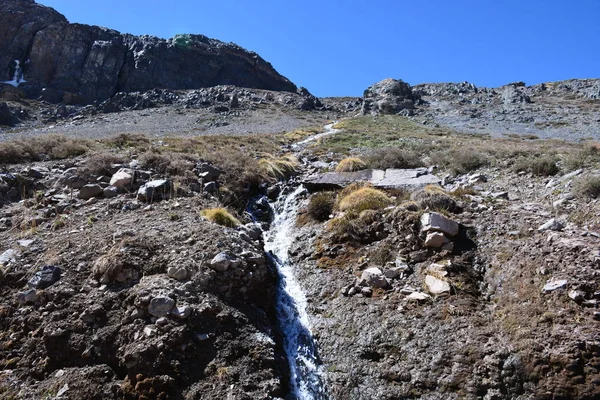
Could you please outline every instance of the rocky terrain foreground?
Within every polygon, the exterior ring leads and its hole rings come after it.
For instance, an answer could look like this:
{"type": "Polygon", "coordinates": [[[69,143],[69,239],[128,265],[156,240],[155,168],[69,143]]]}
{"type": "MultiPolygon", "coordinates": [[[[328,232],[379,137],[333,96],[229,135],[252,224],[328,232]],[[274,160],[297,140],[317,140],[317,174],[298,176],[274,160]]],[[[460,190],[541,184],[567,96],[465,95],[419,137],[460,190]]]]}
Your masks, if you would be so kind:
{"type": "Polygon", "coordinates": [[[600,79],[583,79],[526,86],[520,81],[498,88],[482,88],[466,82],[411,85],[393,78],[377,82],[357,98],[318,98],[292,84],[254,53],[201,36],[186,35],[167,40],[127,35],[103,28],[68,23],[62,15],[31,0],[8,0],[0,4],[0,149],[0,399],[520,399],[595,399],[600,397],[600,79]],[[187,68],[201,72],[187,76],[173,73],[187,68]]]}

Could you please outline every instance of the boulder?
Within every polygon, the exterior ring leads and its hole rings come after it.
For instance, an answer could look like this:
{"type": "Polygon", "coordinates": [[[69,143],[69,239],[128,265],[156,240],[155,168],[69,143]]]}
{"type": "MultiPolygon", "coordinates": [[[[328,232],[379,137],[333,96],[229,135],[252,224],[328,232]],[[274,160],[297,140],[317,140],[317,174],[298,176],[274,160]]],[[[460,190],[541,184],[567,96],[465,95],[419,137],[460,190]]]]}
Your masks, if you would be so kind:
{"type": "Polygon", "coordinates": [[[114,174],[112,176],[110,180],[110,185],[118,188],[122,188],[122,189],[131,187],[134,179],[135,173],[132,169],[128,168],[121,168],[114,174]]]}
{"type": "Polygon", "coordinates": [[[452,237],[456,236],[459,232],[459,224],[437,212],[433,212],[429,213],[426,213],[421,216],[421,232],[429,232],[433,231],[437,232],[441,232],[448,236],[452,237]]]}
{"type": "Polygon", "coordinates": [[[151,181],[147,183],[140,187],[137,194],[137,198],[139,201],[150,202],[158,201],[169,198],[171,193],[171,185],[170,180],[162,179],[158,180],[151,181]]]}
{"type": "Polygon", "coordinates": [[[396,114],[406,109],[415,109],[415,100],[418,100],[418,95],[414,94],[409,84],[399,80],[389,78],[381,81],[371,86],[364,91],[362,111],[363,114],[396,114]]]}
{"type": "Polygon", "coordinates": [[[218,180],[217,179],[225,172],[221,170],[210,164],[205,162],[202,162],[197,164],[195,171],[205,182],[218,180]]]}
{"type": "Polygon", "coordinates": [[[229,254],[225,252],[221,252],[214,257],[209,264],[209,267],[214,270],[220,272],[226,271],[230,267],[234,260],[234,258],[229,254]]]}
{"type": "Polygon", "coordinates": [[[417,168],[413,169],[398,169],[376,170],[370,169],[352,172],[330,172],[309,176],[302,182],[309,190],[314,191],[337,189],[342,188],[356,182],[367,182],[378,188],[416,190],[424,187],[428,185],[436,185],[440,183],[441,179],[435,175],[429,173],[428,168],[417,168]]]}
{"type": "Polygon", "coordinates": [[[214,193],[218,191],[218,186],[217,182],[213,181],[205,183],[203,188],[205,192],[210,193],[214,193]]]}
{"type": "Polygon", "coordinates": [[[102,187],[100,185],[96,184],[86,184],[80,189],[78,194],[77,197],[83,200],[87,200],[94,197],[99,197],[103,195],[104,191],[102,187]]]}
{"type": "Polygon", "coordinates": [[[425,280],[425,284],[428,290],[432,294],[436,294],[449,293],[451,289],[450,285],[447,281],[440,278],[436,276],[430,275],[426,275],[425,280]]]}
{"type": "Polygon", "coordinates": [[[42,269],[35,273],[33,277],[28,280],[28,286],[33,289],[45,289],[52,285],[56,282],[61,278],[62,271],[60,267],[52,266],[44,266],[42,269]]]}
{"type": "Polygon", "coordinates": [[[174,266],[168,268],[167,273],[168,276],[179,281],[182,281],[188,278],[188,270],[184,267],[174,267],[174,266]]]}
{"type": "Polygon", "coordinates": [[[564,279],[559,279],[561,280],[556,280],[548,281],[544,286],[542,290],[545,293],[551,292],[555,290],[564,288],[568,285],[568,281],[564,279]]]}
{"type": "Polygon", "coordinates": [[[563,229],[564,229],[564,224],[558,220],[554,218],[553,218],[548,221],[539,227],[538,230],[540,232],[549,231],[547,230],[555,231],[559,231],[563,229]]]}
{"type": "Polygon", "coordinates": [[[387,288],[389,285],[389,283],[380,269],[375,267],[371,267],[373,268],[368,268],[363,271],[360,280],[362,284],[367,285],[371,287],[378,288],[387,288]]]}
{"type": "Polygon", "coordinates": [[[167,296],[158,296],[151,299],[148,305],[148,312],[152,315],[156,317],[163,317],[168,315],[171,311],[175,304],[175,300],[167,296]]]}
{"type": "Polygon", "coordinates": [[[440,232],[429,232],[427,235],[424,243],[426,247],[439,248],[450,242],[450,240],[444,236],[444,234],[440,232]]]}

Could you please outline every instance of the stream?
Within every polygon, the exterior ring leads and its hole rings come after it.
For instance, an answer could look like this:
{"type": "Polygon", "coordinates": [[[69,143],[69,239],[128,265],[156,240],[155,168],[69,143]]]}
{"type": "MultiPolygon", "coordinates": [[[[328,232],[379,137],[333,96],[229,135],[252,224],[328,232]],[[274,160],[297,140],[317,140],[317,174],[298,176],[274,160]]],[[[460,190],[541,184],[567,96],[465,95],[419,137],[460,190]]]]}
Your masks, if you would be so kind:
{"type": "MultiPolygon", "coordinates": [[[[294,232],[298,210],[302,205],[302,196],[306,194],[306,189],[301,185],[288,194],[281,194],[277,202],[271,204],[273,218],[269,230],[264,232],[265,242],[265,252],[277,269],[279,281],[276,296],[276,313],[283,339],[283,347],[288,361],[290,372],[290,391],[293,398],[301,400],[323,400],[328,399],[324,378],[325,372],[318,355],[316,344],[311,332],[309,319],[306,311],[307,299],[301,287],[294,274],[295,266],[290,262],[289,251],[295,237],[294,232]]],[[[324,136],[332,135],[337,132],[332,123],[325,126],[324,132],[312,136],[291,146],[297,153],[308,144],[324,136]]]]}

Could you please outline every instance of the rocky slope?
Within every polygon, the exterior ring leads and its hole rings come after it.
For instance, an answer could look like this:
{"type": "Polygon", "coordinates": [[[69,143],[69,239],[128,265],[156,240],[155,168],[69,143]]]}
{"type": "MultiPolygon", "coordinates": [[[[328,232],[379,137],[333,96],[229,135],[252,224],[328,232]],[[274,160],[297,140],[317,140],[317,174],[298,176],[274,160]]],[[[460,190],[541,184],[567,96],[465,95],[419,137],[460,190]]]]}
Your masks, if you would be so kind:
{"type": "Polygon", "coordinates": [[[243,87],[296,92],[296,86],[280,74],[256,53],[250,52],[234,44],[221,42],[201,35],[180,35],[167,40],[149,36],[135,36],[100,27],[69,23],[62,15],[50,8],[37,4],[32,0],[5,0],[0,5],[0,81],[12,81],[30,97],[39,97],[50,102],[87,103],[108,98],[119,92],[146,91],[154,88],[193,89],[223,84],[243,87]]]}
{"type": "Polygon", "coordinates": [[[487,134],[498,137],[511,134],[526,135],[533,135],[543,138],[559,138],[569,140],[578,140],[588,138],[597,138],[600,131],[600,79],[577,79],[526,86],[523,82],[512,83],[498,88],[478,87],[468,82],[452,83],[418,84],[412,87],[402,81],[391,79],[387,79],[373,85],[365,91],[363,113],[400,114],[413,117],[420,122],[442,126],[446,126],[458,131],[479,134],[487,134]]]}

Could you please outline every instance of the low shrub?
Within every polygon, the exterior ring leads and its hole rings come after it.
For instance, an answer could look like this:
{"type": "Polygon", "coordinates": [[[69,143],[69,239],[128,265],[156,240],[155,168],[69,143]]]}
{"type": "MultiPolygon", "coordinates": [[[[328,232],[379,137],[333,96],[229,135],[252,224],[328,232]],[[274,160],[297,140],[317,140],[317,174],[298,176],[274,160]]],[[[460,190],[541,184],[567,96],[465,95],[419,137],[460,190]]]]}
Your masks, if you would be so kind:
{"type": "Polygon", "coordinates": [[[547,156],[546,157],[534,158],[521,158],[515,161],[512,168],[515,172],[525,171],[537,176],[551,176],[556,174],[559,170],[558,166],[555,159],[547,156]]]}
{"type": "Polygon", "coordinates": [[[82,172],[86,174],[95,175],[111,175],[112,169],[112,164],[122,164],[125,160],[123,156],[111,153],[105,152],[100,153],[96,153],[87,158],[84,165],[82,172]]]}
{"type": "Polygon", "coordinates": [[[381,209],[391,204],[392,201],[388,195],[382,191],[368,186],[364,186],[352,191],[340,198],[336,208],[341,211],[345,211],[353,213],[359,213],[366,210],[374,210],[381,209]]]}
{"type": "Polygon", "coordinates": [[[229,211],[224,208],[214,208],[210,209],[206,209],[201,211],[201,215],[208,219],[210,221],[217,224],[228,227],[234,227],[239,225],[240,221],[233,216],[229,211]]]}
{"type": "Polygon", "coordinates": [[[456,174],[465,174],[490,164],[488,156],[476,150],[462,149],[453,149],[444,151],[431,154],[431,159],[434,164],[438,164],[450,169],[456,174]]]}
{"type": "Polygon", "coordinates": [[[59,135],[48,135],[26,139],[0,143],[0,164],[6,164],[28,162],[49,159],[62,159],[77,156],[86,153],[90,148],[91,142],[80,139],[72,139],[59,135]]]}
{"type": "Polygon", "coordinates": [[[367,168],[367,164],[359,158],[355,157],[349,157],[340,161],[335,170],[337,172],[352,172],[362,170],[367,168]]]}
{"type": "Polygon", "coordinates": [[[583,197],[592,198],[596,198],[600,197],[600,176],[596,175],[588,175],[580,178],[574,181],[573,188],[573,192],[577,195],[583,197]]]}
{"type": "Polygon", "coordinates": [[[395,147],[384,147],[382,148],[374,149],[365,156],[366,162],[369,167],[375,169],[382,169],[384,170],[389,168],[398,169],[403,169],[423,167],[424,164],[416,150],[406,149],[395,147]]]}
{"type": "Polygon", "coordinates": [[[328,191],[329,192],[319,192],[314,194],[310,197],[309,202],[307,208],[308,215],[313,219],[317,221],[324,221],[328,220],[333,211],[336,197],[336,193],[328,191]]]}
{"type": "Polygon", "coordinates": [[[458,213],[462,211],[461,207],[457,203],[456,201],[441,188],[437,186],[430,185],[422,190],[415,191],[411,195],[411,200],[415,202],[420,209],[427,209],[431,211],[443,212],[458,213]]]}
{"type": "Polygon", "coordinates": [[[292,155],[287,155],[277,158],[270,154],[268,154],[258,160],[258,165],[259,173],[266,179],[271,181],[287,179],[296,173],[300,162],[292,155]]]}

